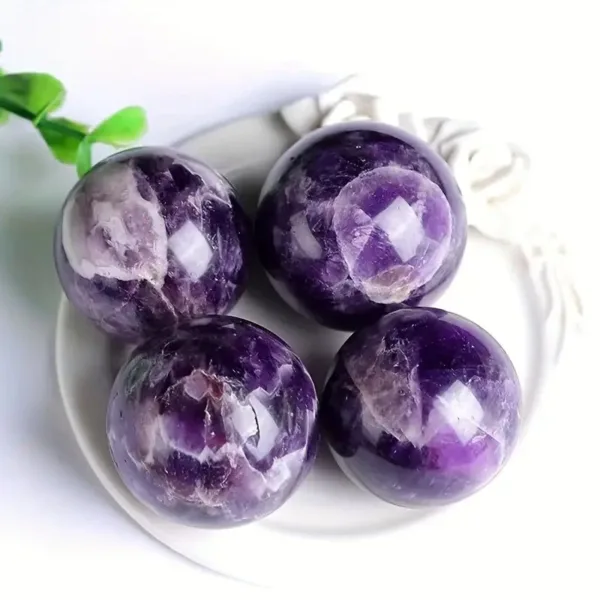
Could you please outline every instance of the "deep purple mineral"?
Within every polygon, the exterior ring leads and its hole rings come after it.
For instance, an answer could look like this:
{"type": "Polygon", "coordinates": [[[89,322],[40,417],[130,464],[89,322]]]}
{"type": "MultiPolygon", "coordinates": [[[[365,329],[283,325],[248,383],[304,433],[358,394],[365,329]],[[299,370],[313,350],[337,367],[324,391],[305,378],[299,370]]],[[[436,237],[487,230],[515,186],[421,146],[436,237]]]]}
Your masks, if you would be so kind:
{"type": "Polygon", "coordinates": [[[248,230],[245,218],[228,181],[205,165],[164,148],[140,148],[119,153],[98,164],[78,182],[67,198],[60,216],[55,239],[55,258],[58,274],[65,293],[74,306],[107,333],[131,341],[138,341],[152,334],[168,332],[205,314],[222,314],[231,309],[243,291],[247,280],[248,230]]]}
{"type": "Polygon", "coordinates": [[[516,440],[520,419],[520,388],[516,373],[507,355],[495,339],[477,325],[457,315],[437,309],[409,308],[385,316],[379,322],[353,334],[340,350],[322,398],[322,423],[326,437],[339,464],[351,479],[384,500],[397,505],[412,507],[439,505],[457,501],[480,489],[496,475],[508,459],[516,440]]]}
{"type": "Polygon", "coordinates": [[[203,527],[229,527],[264,517],[281,506],[298,486],[314,462],[317,441],[316,418],[317,401],[314,385],[300,360],[285,343],[264,328],[239,318],[216,316],[203,318],[198,324],[180,331],[169,338],[149,340],[140,346],[121,370],[113,387],[107,417],[107,431],[112,457],[123,482],[137,498],[163,516],[185,524],[203,527]]]}
{"type": "Polygon", "coordinates": [[[336,125],[319,130],[298,141],[274,166],[263,188],[256,223],[256,238],[261,260],[277,290],[297,310],[332,328],[354,330],[400,307],[429,303],[443,291],[453,278],[463,254],[466,240],[465,212],[460,192],[447,164],[424,142],[395,127],[365,122],[336,125]]]}

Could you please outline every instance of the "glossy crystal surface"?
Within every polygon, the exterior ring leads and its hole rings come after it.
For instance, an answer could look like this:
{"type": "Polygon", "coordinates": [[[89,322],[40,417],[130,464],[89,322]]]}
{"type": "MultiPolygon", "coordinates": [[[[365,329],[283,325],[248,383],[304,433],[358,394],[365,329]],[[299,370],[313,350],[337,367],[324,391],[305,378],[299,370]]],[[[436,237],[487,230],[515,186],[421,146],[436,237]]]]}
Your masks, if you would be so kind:
{"type": "Polygon", "coordinates": [[[354,330],[400,307],[429,303],[439,296],[453,278],[463,255],[466,239],[466,219],[461,194],[447,164],[424,142],[397,128],[377,123],[347,123],[319,130],[305,137],[285,153],[271,171],[262,192],[256,222],[256,239],[261,260],[277,290],[296,309],[323,324],[338,329],[354,330]]]}
{"type": "Polygon", "coordinates": [[[121,370],[113,387],[107,417],[108,440],[115,465],[124,483],[139,500],[163,516],[188,525],[208,527],[229,527],[262,518],[281,506],[298,486],[314,462],[317,441],[316,418],[317,401],[314,385],[302,363],[285,343],[262,327],[236,317],[216,316],[202,319],[200,323],[165,339],[149,340],[138,348],[121,370]]]}
{"type": "Polygon", "coordinates": [[[490,481],[507,461],[515,444],[520,420],[520,385],[513,366],[503,349],[493,337],[477,325],[455,314],[432,308],[410,308],[389,314],[373,325],[353,334],[340,350],[322,397],[321,415],[324,432],[339,464],[351,479],[384,500],[402,506],[427,506],[450,503],[472,494],[490,481]]]}
{"type": "Polygon", "coordinates": [[[130,341],[139,341],[150,335],[168,332],[205,314],[220,314],[230,311],[246,286],[249,239],[247,223],[230,184],[216,172],[205,165],[164,148],[140,148],[119,153],[98,164],[78,182],[66,199],[57,228],[55,242],[55,261],[59,277],[66,295],[76,308],[108,334],[130,341]]]}

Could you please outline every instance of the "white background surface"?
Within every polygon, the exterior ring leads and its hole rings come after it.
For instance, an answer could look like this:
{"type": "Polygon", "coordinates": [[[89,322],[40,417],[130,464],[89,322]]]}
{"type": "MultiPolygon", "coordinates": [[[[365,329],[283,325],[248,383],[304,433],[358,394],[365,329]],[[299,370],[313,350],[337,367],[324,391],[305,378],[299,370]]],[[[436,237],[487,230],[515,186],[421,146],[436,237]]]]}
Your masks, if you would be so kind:
{"type": "MultiPolygon", "coordinates": [[[[578,257],[578,274],[588,271],[583,260],[588,248],[598,256],[592,216],[598,205],[598,69],[599,44],[591,1],[540,3],[532,1],[419,3],[409,10],[375,1],[352,7],[350,2],[222,2],[137,0],[38,0],[3,0],[0,12],[1,66],[7,70],[49,71],[64,81],[70,94],[63,114],[93,123],[124,105],[134,103],[147,107],[151,126],[146,142],[169,143],[196,129],[244,114],[274,107],[353,70],[376,70],[405,90],[408,108],[418,105],[422,112],[472,117],[494,125],[529,149],[545,182],[542,217],[562,222],[578,257]]],[[[199,597],[211,592],[262,595],[205,572],[170,553],[137,529],[102,491],[75,446],[58,401],[53,370],[53,331],[58,292],[50,251],[55,214],[75,177],[72,169],[56,164],[28,124],[15,121],[0,130],[0,517],[0,597],[23,598],[55,590],[65,598],[124,597],[125,589],[139,598],[199,597]]],[[[458,598],[563,595],[585,599],[600,597],[596,573],[600,530],[597,455],[598,392],[581,355],[571,356],[539,411],[518,458],[498,482],[467,508],[481,515],[476,529],[462,527],[463,507],[456,507],[456,546],[449,548],[431,547],[418,572],[404,573],[399,563],[397,588],[385,592],[405,596],[458,598]]],[[[366,555],[364,573],[349,573],[346,584],[375,590],[378,583],[369,579],[368,565],[378,557],[366,555]]],[[[298,565],[298,582],[322,586],[298,565]]],[[[339,593],[345,583],[336,581],[333,588],[339,593]]]]}

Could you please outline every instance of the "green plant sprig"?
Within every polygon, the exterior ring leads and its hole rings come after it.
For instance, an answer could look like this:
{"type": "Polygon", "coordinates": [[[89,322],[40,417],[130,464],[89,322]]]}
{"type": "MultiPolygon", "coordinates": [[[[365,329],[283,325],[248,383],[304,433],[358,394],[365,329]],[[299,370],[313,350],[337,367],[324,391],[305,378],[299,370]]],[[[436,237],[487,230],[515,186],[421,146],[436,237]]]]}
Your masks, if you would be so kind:
{"type": "Polygon", "coordinates": [[[78,176],[82,176],[92,167],[92,148],[94,143],[103,143],[119,149],[137,141],[147,130],[147,121],[144,109],[138,106],[130,106],[117,111],[92,129],[87,125],[62,117],[49,116],[63,105],[66,94],[65,86],[53,76],[43,73],[23,73],[5,74],[0,69],[0,123],[5,122],[11,114],[30,121],[38,130],[56,159],[63,163],[76,165],[78,176]]]}

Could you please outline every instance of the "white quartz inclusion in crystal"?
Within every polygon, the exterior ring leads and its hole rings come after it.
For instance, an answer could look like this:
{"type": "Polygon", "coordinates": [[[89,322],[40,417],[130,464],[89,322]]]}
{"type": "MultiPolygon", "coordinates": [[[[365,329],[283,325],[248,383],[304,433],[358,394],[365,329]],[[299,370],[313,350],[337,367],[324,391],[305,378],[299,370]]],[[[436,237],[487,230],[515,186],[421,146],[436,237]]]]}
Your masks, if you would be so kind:
{"type": "Polygon", "coordinates": [[[77,274],[88,279],[98,276],[127,281],[139,279],[145,279],[161,287],[168,268],[167,255],[167,237],[165,225],[155,202],[150,202],[141,197],[132,170],[126,164],[105,165],[100,171],[89,174],[81,189],[65,205],[62,220],[62,243],[68,262],[77,274]]]}
{"type": "Polygon", "coordinates": [[[194,223],[188,221],[170,237],[168,242],[169,248],[173,253],[177,260],[186,271],[192,280],[197,281],[205,274],[213,256],[213,251],[205,236],[194,223]]]}
{"type": "Polygon", "coordinates": [[[248,449],[257,460],[264,458],[273,448],[279,432],[279,428],[268,410],[262,402],[270,396],[265,390],[259,388],[249,393],[246,399],[253,409],[256,417],[256,422],[258,425],[258,441],[256,446],[249,445],[248,449]]]}
{"type": "Polygon", "coordinates": [[[480,403],[468,387],[460,381],[455,381],[449,388],[436,398],[435,403],[436,410],[442,415],[444,419],[453,429],[461,441],[465,443],[472,439],[481,428],[481,423],[484,417],[484,411],[480,403]]]}
{"type": "Polygon", "coordinates": [[[240,436],[244,443],[249,437],[256,435],[259,431],[256,415],[253,407],[249,404],[242,405],[236,403],[233,407],[231,415],[231,423],[240,436]]]}
{"type": "Polygon", "coordinates": [[[271,491],[276,491],[289,481],[291,477],[298,471],[298,465],[302,464],[304,458],[305,450],[299,449],[280,458],[275,459],[271,468],[265,475],[265,483],[271,491]]]}
{"type": "Polygon", "coordinates": [[[425,237],[423,227],[419,218],[409,203],[405,201],[402,197],[397,197],[394,201],[374,218],[376,225],[382,229],[387,235],[399,256],[405,262],[409,261],[416,255],[418,247],[425,237]]]}
{"type": "Polygon", "coordinates": [[[290,220],[291,226],[291,236],[305,256],[312,259],[319,259],[322,255],[322,248],[310,230],[306,217],[301,211],[292,216],[290,220]]]}

